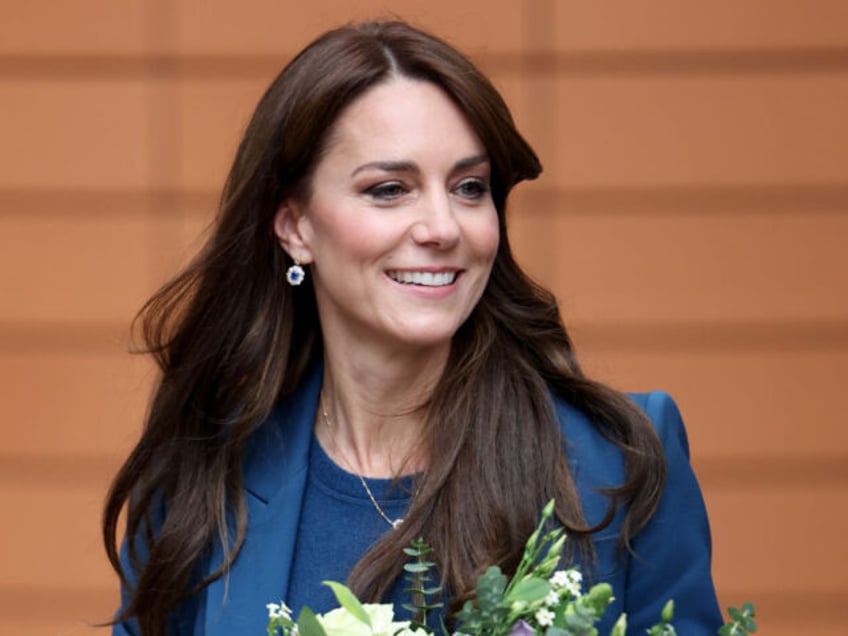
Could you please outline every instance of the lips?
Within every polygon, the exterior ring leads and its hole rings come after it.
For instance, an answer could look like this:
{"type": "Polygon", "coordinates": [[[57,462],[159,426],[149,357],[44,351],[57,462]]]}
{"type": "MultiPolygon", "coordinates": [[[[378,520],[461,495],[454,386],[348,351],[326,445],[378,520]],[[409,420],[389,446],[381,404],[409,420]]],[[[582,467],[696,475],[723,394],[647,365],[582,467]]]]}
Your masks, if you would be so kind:
{"type": "Polygon", "coordinates": [[[456,279],[459,272],[455,270],[434,272],[428,271],[399,271],[393,270],[386,273],[393,280],[399,283],[407,285],[416,285],[428,287],[441,287],[453,284],[456,279]]]}

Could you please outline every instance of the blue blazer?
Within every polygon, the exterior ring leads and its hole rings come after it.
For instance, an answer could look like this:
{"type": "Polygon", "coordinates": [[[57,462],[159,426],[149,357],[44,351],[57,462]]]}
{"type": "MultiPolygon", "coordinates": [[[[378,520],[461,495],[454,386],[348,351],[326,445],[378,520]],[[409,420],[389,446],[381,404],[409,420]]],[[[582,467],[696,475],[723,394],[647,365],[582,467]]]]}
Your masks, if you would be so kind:
{"type": "MultiPolygon", "coordinates": [[[[182,636],[262,636],[267,623],[266,603],[286,598],[302,499],[306,485],[309,449],[322,375],[315,371],[292,398],[279,406],[251,439],[245,455],[244,483],[248,515],[248,531],[241,551],[228,573],[174,611],[167,633],[182,636]]],[[[677,407],[666,393],[656,392],[630,396],[654,422],[665,449],[668,472],[665,490],[658,509],[647,526],[633,540],[635,555],[622,555],[616,542],[624,515],[620,510],[613,523],[595,538],[598,578],[612,585],[615,597],[598,632],[605,636],[621,612],[628,612],[628,634],[640,634],[658,620],[663,603],[672,597],[675,602],[675,627],[682,636],[715,635],[722,622],[710,573],[711,541],[704,503],[690,463],[687,438],[677,407]]],[[[597,523],[606,512],[607,500],[596,489],[621,483],[625,475],[621,452],[603,438],[581,412],[558,400],[556,410],[567,444],[566,452],[589,523],[597,523]]],[[[112,636],[139,636],[134,620],[115,625],[112,636]]],[[[219,545],[205,567],[206,575],[223,559],[219,545]]]]}

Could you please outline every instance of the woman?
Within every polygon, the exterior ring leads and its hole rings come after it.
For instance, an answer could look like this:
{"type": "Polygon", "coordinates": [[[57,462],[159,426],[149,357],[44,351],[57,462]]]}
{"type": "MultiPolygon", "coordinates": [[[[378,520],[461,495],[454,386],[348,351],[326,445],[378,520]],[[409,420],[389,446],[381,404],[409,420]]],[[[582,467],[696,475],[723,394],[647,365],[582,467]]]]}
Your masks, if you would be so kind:
{"type": "Polygon", "coordinates": [[[141,312],[145,341],[162,370],[142,438],[115,480],[106,508],[104,532],[109,557],[123,579],[124,599],[115,634],[259,634],[265,625],[264,604],[279,598],[323,612],[333,604],[323,579],[347,580],[362,599],[403,601],[402,549],[419,536],[431,546],[452,609],[472,594],[476,576],[491,564],[514,570],[544,502],[556,496],[556,517],[570,534],[571,557],[614,586],[617,599],[608,616],[627,610],[633,634],[656,621],[663,602],[675,597],[680,634],[715,633],[720,621],[709,571],[709,529],[676,407],[663,393],[627,398],[582,375],[552,296],[529,280],[513,260],[506,231],[506,198],[514,184],[537,176],[542,168],[494,88],[467,60],[443,42],[399,22],[344,27],[318,38],[287,66],[262,98],[240,145],[223,194],[213,234],[193,264],[152,298],[141,312]],[[118,517],[127,508],[125,548],[116,550],[118,517]]]}

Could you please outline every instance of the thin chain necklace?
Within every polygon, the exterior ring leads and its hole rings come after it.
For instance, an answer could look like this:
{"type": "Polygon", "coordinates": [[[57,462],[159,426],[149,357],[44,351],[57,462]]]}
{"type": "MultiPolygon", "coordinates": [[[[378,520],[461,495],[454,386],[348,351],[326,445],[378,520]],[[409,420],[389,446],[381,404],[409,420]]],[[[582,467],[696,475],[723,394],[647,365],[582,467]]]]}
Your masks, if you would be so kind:
{"type": "MultiPolygon", "coordinates": [[[[373,506],[382,519],[386,521],[393,529],[397,529],[403,522],[403,518],[401,517],[394,519],[390,518],[384,511],[379,504],[371,491],[365,479],[361,474],[351,470],[352,473],[357,476],[373,506]]],[[[324,421],[329,431],[334,446],[339,457],[347,465],[347,460],[343,457],[338,444],[336,440],[334,428],[329,418],[326,408],[322,389],[320,399],[320,405],[324,421]]],[[[353,468],[348,464],[349,469],[353,468]]]]}

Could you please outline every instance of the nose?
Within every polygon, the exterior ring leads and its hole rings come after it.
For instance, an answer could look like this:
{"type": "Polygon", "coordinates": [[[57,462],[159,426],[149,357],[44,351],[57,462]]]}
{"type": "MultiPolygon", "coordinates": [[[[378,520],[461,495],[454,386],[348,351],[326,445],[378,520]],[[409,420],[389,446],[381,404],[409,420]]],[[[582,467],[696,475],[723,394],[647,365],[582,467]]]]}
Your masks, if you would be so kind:
{"type": "Polygon", "coordinates": [[[460,239],[461,231],[449,193],[442,193],[427,197],[422,201],[418,216],[412,228],[411,233],[413,239],[418,245],[434,247],[440,249],[449,249],[456,245],[460,239]]]}

